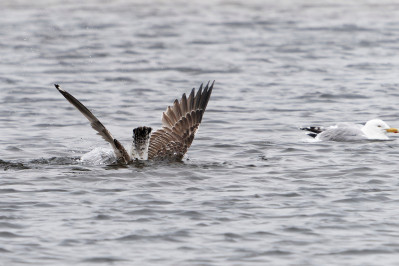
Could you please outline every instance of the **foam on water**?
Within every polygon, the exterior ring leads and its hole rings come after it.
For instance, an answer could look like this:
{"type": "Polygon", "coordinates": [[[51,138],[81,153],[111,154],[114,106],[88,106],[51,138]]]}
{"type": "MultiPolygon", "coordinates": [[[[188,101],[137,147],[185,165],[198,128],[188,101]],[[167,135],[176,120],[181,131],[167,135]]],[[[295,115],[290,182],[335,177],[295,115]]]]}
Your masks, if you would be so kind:
{"type": "Polygon", "coordinates": [[[100,147],[97,147],[91,151],[87,153],[86,153],[80,158],[80,162],[85,163],[83,164],[100,165],[105,165],[113,163],[115,163],[116,159],[114,152],[112,149],[100,147]]]}

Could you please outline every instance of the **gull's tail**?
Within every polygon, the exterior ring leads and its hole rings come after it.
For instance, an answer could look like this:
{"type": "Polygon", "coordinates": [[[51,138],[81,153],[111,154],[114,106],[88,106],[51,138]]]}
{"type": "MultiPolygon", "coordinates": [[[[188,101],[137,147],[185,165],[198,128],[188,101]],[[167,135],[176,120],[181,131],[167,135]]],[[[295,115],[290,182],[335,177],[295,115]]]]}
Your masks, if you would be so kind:
{"type": "Polygon", "coordinates": [[[151,127],[147,127],[143,126],[144,127],[138,127],[134,129],[133,130],[133,136],[132,153],[133,159],[144,160],[148,160],[148,153],[149,141],[152,129],[151,127]]]}
{"type": "Polygon", "coordinates": [[[306,134],[314,138],[320,133],[324,131],[325,129],[322,127],[316,127],[313,126],[309,127],[301,127],[300,130],[308,131],[311,132],[306,134]]]}

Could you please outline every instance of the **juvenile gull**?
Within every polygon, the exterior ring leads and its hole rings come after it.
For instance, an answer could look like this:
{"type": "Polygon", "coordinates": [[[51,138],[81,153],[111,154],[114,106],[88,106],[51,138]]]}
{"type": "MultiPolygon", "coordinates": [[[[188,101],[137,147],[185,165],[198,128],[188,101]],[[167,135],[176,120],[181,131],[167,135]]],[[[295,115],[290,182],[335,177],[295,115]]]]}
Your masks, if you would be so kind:
{"type": "Polygon", "coordinates": [[[321,127],[306,127],[299,129],[309,131],[308,135],[315,138],[317,140],[342,141],[372,140],[385,140],[389,139],[386,133],[398,133],[398,129],[389,127],[385,122],[380,119],[372,119],[367,122],[364,126],[358,124],[348,123],[340,123],[334,126],[328,127],[327,128],[321,127]]]}
{"type": "Polygon", "coordinates": [[[181,160],[194,139],[194,136],[200,124],[212,92],[213,87],[215,80],[211,85],[207,84],[204,89],[202,83],[196,94],[194,87],[188,97],[183,93],[180,103],[176,98],[172,106],[168,106],[162,117],[162,128],[159,129],[152,133],[152,128],[144,126],[133,129],[133,141],[130,153],[129,154],[122,144],[116,139],[112,135],[105,127],[83,104],[57,84],[54,84],[58,91],[88,119],[92,127],[105,140],[110,143],[115,153],[118,162],[124,163],[128,163],[133,160],[143,160],[166,159],[181,160]]]}

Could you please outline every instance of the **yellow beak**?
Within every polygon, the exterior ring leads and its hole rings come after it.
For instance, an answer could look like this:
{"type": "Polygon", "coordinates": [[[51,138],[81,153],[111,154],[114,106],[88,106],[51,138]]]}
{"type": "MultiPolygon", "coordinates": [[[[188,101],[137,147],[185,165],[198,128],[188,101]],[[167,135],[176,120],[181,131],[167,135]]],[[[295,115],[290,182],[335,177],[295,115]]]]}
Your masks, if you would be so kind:
{"type": "Polygon", "coordinates": [[[390,128],[385,130],[388,132],[393,133],[399,133],[398,129],[396,128],[390,128]]]}

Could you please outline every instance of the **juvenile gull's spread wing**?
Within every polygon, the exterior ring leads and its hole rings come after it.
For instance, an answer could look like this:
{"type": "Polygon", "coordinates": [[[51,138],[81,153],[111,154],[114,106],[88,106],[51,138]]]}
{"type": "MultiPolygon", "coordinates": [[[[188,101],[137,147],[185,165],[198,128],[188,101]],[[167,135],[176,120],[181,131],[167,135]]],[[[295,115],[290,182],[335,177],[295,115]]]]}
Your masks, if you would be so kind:
{"type": "Polygon", "coordinates": [[[192,89],[188,99],[184,93],[179,103],[177,99],[174,102],[173,106],[169,106],[163,114],[162,119],[163,127],[152,134],[150,138],[150,142],[148,150],[148,159],[153,159],[174,158],[178,160],[182,159],[187,150],[191,145],[195,134],[200,124],[213,89],[214,81],[209,87],[209,82],[203,90],[202,88],[202,84],[195,95],[195,89],[192,89]]]}
{"type": "Polygon", "coordinates": [[[113,148],[115,153],[118,160],[126,163],[130,161],[130,157],[125,149],[118,140],[113,138],[111,134],[97,118],[79,101],[69,93],[62,89],[60,87],[58,84],[54,84],[58,91],[73,105],[89,120],[93,129],[97,131],[100,136],[105,140],[110,143],[113,148]]]}

